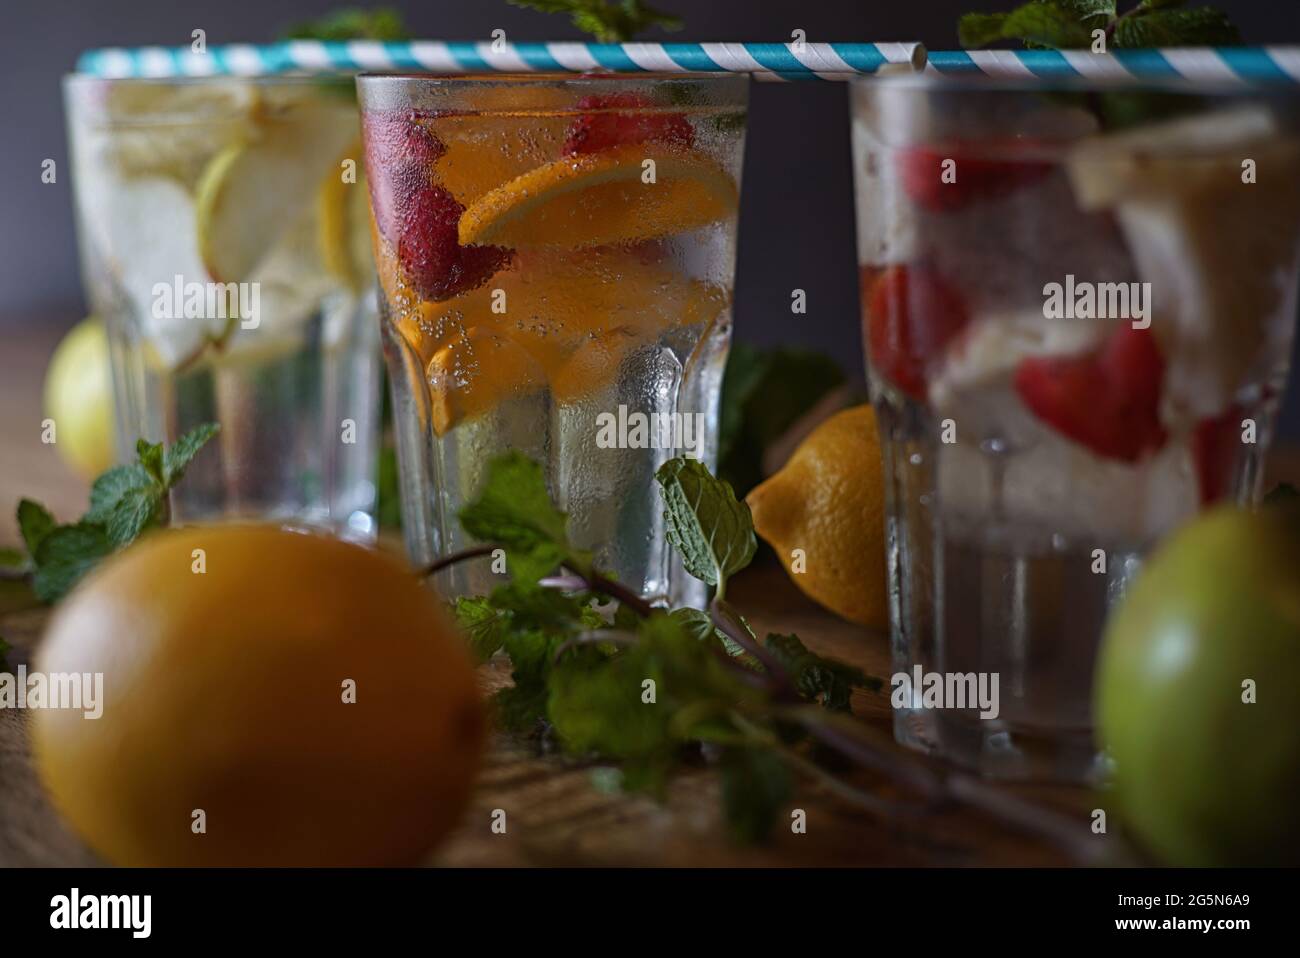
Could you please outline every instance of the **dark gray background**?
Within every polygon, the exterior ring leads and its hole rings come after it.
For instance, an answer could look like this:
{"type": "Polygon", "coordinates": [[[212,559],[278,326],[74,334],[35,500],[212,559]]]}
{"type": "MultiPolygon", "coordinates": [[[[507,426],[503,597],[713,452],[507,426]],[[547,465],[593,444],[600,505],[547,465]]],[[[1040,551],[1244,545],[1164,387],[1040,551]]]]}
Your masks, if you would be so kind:
{"type": "MultiPolygon", "coordinates": [[[[5,0],[0,9],[0,337],[21,336],[29,324],[68,325],[85,312],[77,269],[59,80],[83,49],[105,46],[178,45],[189,43],[192,29],[204,28],[209,44],[272,41],[285,26],[341,6],[397,6],[417,37],[437,39],[488,39],[493,29],[503,28],[511,40],[580,39],[565,18],[510,7],[502,0],[355,0],[341,4],[326,0],[5,0]],[[58,184],[40,183],[41,162],[48,157],[58,161],[58,184]]],[[[737,281],[736,328],[738,337],[761,344],[784,343],[822,349],[855,373],[861,366],[846,98],[843,85],[826,83],[764,84],[753,88],[745,171],[737,281]],[[808,314],[794,317],[789,311],[791,289],[807,291],[808,314]]],[[[686,18],[686,28],[677,34],[648,33],[644,39],[786,41],[797,27],[812,41],[920,40],[932,49],[953,48],[960,11],[1010,9],[1011,0],[659,0],[654,4],[686,18]]],[[[1293,0],[1218,0],[1252,43],[1283,43],[1300,41],[1300,20],[1293,0]]],[[[1300,434],[1299,390],[1290,390],[1290,433],[1300,434]]]]}

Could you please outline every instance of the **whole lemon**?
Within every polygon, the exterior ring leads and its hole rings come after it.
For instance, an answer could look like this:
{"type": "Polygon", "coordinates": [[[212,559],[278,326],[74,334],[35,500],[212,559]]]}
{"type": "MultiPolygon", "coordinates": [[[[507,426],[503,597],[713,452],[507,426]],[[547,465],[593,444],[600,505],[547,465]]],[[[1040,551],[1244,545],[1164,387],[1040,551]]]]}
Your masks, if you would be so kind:
{"type": "Polygon", "coordinates": [[[875,414],[869,405],[859,405],[834,414],[807,436],[781,470],[751,491],[747,497],[757,533],[772,545],[796,585],[809,597],[849,621],[880,629],[888,628],[888,616],[882,461],[875,414]]]}
{"type": "Polygon", "coordinates": [[[159,531],[109,560],[76,589],[52,617],[35,666],[43,673],[102,673],[102,717],[86,719],[82,710],[35,710],[32,742],[40,775],[59,810],[94,849],[116,865],[233,866],[397,865],[415,863],[453,827],[466,807],[484,746],[485,716],[468,650],[431,593],[397,559],[331,538],[265,526],[221,525],[159,531]]]}
{"type": "Polygon", "coordinates": [[[114,435],[113,396],[107,336],[102,322],[91,316],[77,325],[59,342],[47,370],[44,388],[44,406],[46,415],[55,422],[55,447],[65,462],[86,479],[94,478],[114,463],[114,435]]]}

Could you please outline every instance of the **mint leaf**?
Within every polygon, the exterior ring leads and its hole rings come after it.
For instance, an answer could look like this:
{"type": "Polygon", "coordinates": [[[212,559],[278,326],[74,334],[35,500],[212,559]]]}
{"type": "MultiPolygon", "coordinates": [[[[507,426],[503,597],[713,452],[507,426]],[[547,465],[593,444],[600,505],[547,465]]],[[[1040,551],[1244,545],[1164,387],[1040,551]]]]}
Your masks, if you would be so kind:
{"type": "Polygon", "coordinates": [[[389,6],[372,10],[348,8],[335,11],[313,20],[300,23],[290,28],[283,35],[285,39],[306,39],[326,41],[341,41],[357,39],[388,41],[398,41],[411,38],[402,16],[398,11],[389,6]]]}
{"type": "Polygon", "coordinates": [[[41,602],[53,602],[65,595],[85,573],[104,557],[134,541],[146,530],[166,524],[168,513],[168,491],[184,475],[185,467],[220,428],[215,424],[205,424],[184,435],[170,448],[140,438],[136,446],[138,461],[107,470],[92,483],[89,508],[82,520],[73,525],[55,526],[53,518],[42,508],[25,500],[19,507],[19,524],[29,548],[33,569],[32,590],[41,602]]]}
{"type": "Polygon", "coordinates": [[[121,500],[128,492],[150,486],[155,482],[150,474],[139,462],[114,467],[103,473],[94,481],[90,494],[90,507],[85,517],[85,521],[101,524],[106,524],[121,500]]]}
{"type": "Polygon", "coordinates": [[[749,564],[757,547],[749,507],[737,499],[730,485],[712,476],[704,464],[695,459],[677,457],[664,463],[656,473],[664,501],[667,538],[679,553],[688,572],[707,584],[716,586],[718,598],[724,596],[726,579],[749,564]]]}
{"type": "Polygon", "coordinates": [[[509,614],[494,607],[489,597],[463,597],[456,599],[453,609],[457,625],[469,641],[472,650],[479,661],[487,661],[502,647],[509,625],[509,614]]]}
{"type": "Polygon", "coordinates": [[[808,650],[796,635],[769,634],[764,644],[767,649],[789,672],[796,688],[805,699],[819,703],[833,711],[849,711],[851,691],[856,688],[878,690],[882,684],[880,680],[866,675],[860,668],[820,656],[808,650]]]}
{"type": "Polygon", "coordinates": [[[513,581],[495,589],[490,597],[493,607],[509,614],[511,629],[516,630],[538,630],[551,634],[569,634],[577,630],[604,626],[604,621],[599,619],[593,624],[589,606],[590,596],[582,593],[571,594],[555,589],[543,588],[527,583],[513,581]]]}
{"type": "Polygon", "coordinates": [[[744,650],[715,626],[709,614],[700,610],[683,607],[670,612],[670,617],[676,621],[686,633],[701,642],[718,642],[730,656],[744,655],[744,650]]]}
{"type": "Polygon", "coordinates": [[[665,686],[664,666],[646,649],[637,648],[630,652],[609,657],[598,654],[566,654],[556,666],[550,685],[548,714],[562,743],[571,752],[579,754],[591,753],[610,758],[638,758],[644,760],[675,745],[669,733],[671,710],[663,701],[643,702],[643,682],[653,681],[657,690],[665,686]]]}
{"type": "Polygon", "coordinates": [[[161,471],[163,483],[168,489],[182,478],[187,467],[198,453],[221,429],[218,423],[206,423],[195,428],[182,436],[163,453],[161,471]]]}
{"type": "Polygon", "coordinates": [[[1143,0],[1121,14],[1117,0],[1031,0],[1007,14],[968,14],[959,19],[959,37],[964,47],[980,47],[1006,40],[1021,40],[1026,46],[1062,49],[1091,47],[1093,30],[1107,30],[1109,45],[1118,48],[1230,45],[1241,42],[1238,31],[1223,13],[1211,7],[1182,8],[1185,0],[1143,0]]]}
{"type": "Polygon", "coordinates": [[[514,578],[526,582],[535,582],[564,562],[582,573],[590,569],[590,555],[569,546],[566,534],[566,515],[554,506],[549,496],[541,466],[517,451],[494,458],[489,464],[482,488],[477,498],[459,512],[460,523],[468,534],[481,541],[499,543],[506,549],[508,566],[514,578]]]}
{"type": "Polygon", "coordinates": [[[151,443],[141,437],[137,441],[136,448],[137,458],[139,463],[155,483],[161,484],[165,482],[163,470],[163,443],[151,443]]]}
{"type": "Polygon", "coordinates": [[[1021,40],[1028,45],[1058,48],[1075,48],[1088,46],[1091,41],[1091,32],[1084,25],[1078,13],[1053,0],[1035,0],[1017,8],[1006,15],[996,39],[1007,40],[1021,40]]]}
{"type": "Polygon", "coordinates": [[[157,484],[129,489],[119,498],[105,525],[105,530],[110,543],[115,547],[121,547],[131,543],[146,530],[163,524],[163,504],[165,494],[157,484]]]}
{"type": "Polygon", "coordinates": [[[750,747],[731,747],[724,750],[720,766],[723,804],[729,831],[734,840],[745,844],[763,841],[768,837],[780,814],[793,795],[793,785],[791,773],[787,765],[778,754],[770,750],[750,747]]]}
{"type": "Polygon", "coordinates": [[[668,30],[679,30],[683,24],[679,18],[647,6],[640,0],[619,0],[611,3],[606,0],[508,0],[512,5],[547,13],[561,13],[569,15],[572,23],[581,31],[591,34],[597,41],[613,43],[630,41],[639,33],[653,26],[668,30]]]}
{"type": "Polygon", "coordinates": [[[625,788],[660,793],[682,747],[699,741],[733,741],[738,735],[729,717],[731,710],[744,707],[754,693],[739,683],[710,646],[688,633],[677,617],[658,612],[642,620],[634,645],[611,648],[588,645],[566,651],[551,671],[547,712],[561,743],[571,752],[622,760],[625,788]]]}
{"type": "Polygon", "coordinates": [[[964,48],[976,48],[988,46],[1004,39],[1003,29],[1008,15],[1004,13],[994,14],[969,13],[960,17],[958,24],[958,32],[959,44],[964,48]]]}
{"type": "Polygon", "coordinates": [[[548,684],[556,651],[565,640],[563,636],[532,629],[513,629],[505,635],[503,647],[511,659],[513,686],[502,690],[495,695],[494,703],[500,724],[511,731],[532,731],[547,720],[547,705],[550,692],[548,684]]]}
{"type": "Polygon", "coordinates": [[[41,505],[24,497],[18,504],[16,516],[20,533],[29,555],[34,555],[42,540],[56,527],[57,523],[51,513],[41,505]]]}
{"type": "MultiPolygon", "coordinates": [[[[1089,21],[1095,21],[1097,26],[1105,27],[1117,14],[1117,0],[1057,0],[1062,7],[1075,15],[1088,26],[1094,26],[1089,21]]],[[[1171,0],[1175,3],[1180,3],[1184,0],[1171,0]]]]}
{"type": "Polygon", "coordinates": [[[141,462],[115,467],[97,478],[92,486],[89,509],[83,521],[104,527],[111,545],[118,547],[128,544],[146,529],[163,524],[165,517],[164,503],[166,494],[161,478],[165,471],[163,446],[140,440],[136,447],[141,462]]]}
{"type": "Polygon", "coordinates": [[[530,551],[540,545],[557,545],[565,542],[566,515],[553,506],[547,490],[541,466],[519,452],[511,452],[495,458],[489,463],[484,483],[477,499],[460,510],[459,519],[466,532],[480,540],[500,543],[507,548],[525,552],[530,551]]]}
{"type": "Polygon", "coordinates": [[[103,527],[94,523],[82,522],[74,525],[60,526],[50,531],[42,540],[33,558],[36,567],[33,577],[33,592],[42,602],[51,603],[63,597],[99,561],[113,551],[113,545],[103,527]]]}
{"type": "Polygon", "coordinates": [[[1117,22],[1114,35],[1115,46],[1122,48],[1235,45],[1240,42],[1240,35],[1237,29],[1223,13],[1210,7],[1198,7],[1187,9],[1153,9],[1144,15],[1125,17],[1117,22]]]}

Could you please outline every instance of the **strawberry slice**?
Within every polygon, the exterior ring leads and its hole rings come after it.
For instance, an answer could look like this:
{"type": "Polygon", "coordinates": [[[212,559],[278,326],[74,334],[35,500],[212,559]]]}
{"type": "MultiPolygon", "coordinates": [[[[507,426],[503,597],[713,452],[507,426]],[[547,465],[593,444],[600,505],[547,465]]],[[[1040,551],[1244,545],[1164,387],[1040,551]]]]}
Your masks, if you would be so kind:
{"type": "Polygon", "coordinates": [[[509,260],[511,251],[495,246],[461,246],[458,237],[458,223],[465,208],[446,189],[428,184],[411,196],[399,213],[397,255],[407,280],[422,298],[440,302],[479,287],[509,260]]]}
{"type": "Polygon", "coordinates": [[[464,208],[448,191],[432,183],[432,167],[445,151],[445,147],[420,121],[426,114],[411,112],[367,114],[364,125],[366,160],[376,224],[381,234],[393,244],[405,278],[423,299],[439,301],[470,291],[489,279],[510,257],[510,251],[492,246],[461,246],[458,239],[458,223],[464,208]]]}
{"type": "Polygon", "coordinates": [[[603,111],[582,114],[570,124],[562,151],[563,155],[587,154],[619,146],[649,142],[667,143],[687,148],[694,145],[695,131],[683,113],[655,112],[653,101],[641,94],[626,92],[622,93],[589,95],[579,100],[577,106],[579,110],[603,111]]]}
{"type": "Polygon", "coordinates": [[[1245,411],[1236,404],[1232,404],[1221,416],[1205,418],[1198,422],[1190,438],[1190,449],[1199,487],[1201,505],[1207,506],[1227,496],[1241,447],[1241,424],[1245,411]]]}
{"type": "MultiPolygon", "coordinates": [[[[1039,161],[991,158],[970,154],[969,148],[955,145],[949,147],[911,147],[900,150],[896,158],[904,191],[918,205],[932,212],[953,212],[974,202],[1004,196],[1045,176],[1052,168],[1051,164],[1039,161]],[[952,182],[944,182],[944,160],[954,160],[952,182]]],[[[989,146],[983,145],[980,152],[989,152],[989,146]]],[[[1004,148],[992,143],[994,149],[1004,148]]],[[[1025,144],[1012,141],[1022,148],[1025,144]]]]}
{"type": "Polygon", "coordinates": [[[1031,357],[1020,361],[1013,379],[1018,394],[1034,415],[1068,438],[1084,446],[1100,456],[1126,462],[1136,462],[1145,455],[1157,451],[1167,439],[1159,417],[1159,404],[1165,364],[1150,329],[1136,329],[1127,323],[1116,330],[1096,351],[1074,357],[1031,357]]]}
{"type": "Polygon", "coordinates": [[[926,398],[927,372],[949,341],[965,327],[969,318],[963,299],[934,269],[923,265],[892,265],[872,281],[872,270],[865,266],[861,273],[863,300],[867,306],[867,339],[870,360],[873,368],[909,396],[922,401],[926,398]]]}
{"type": "Polygon", "coordinates": [[[366,165],[376,223],[381,233],[392,241],[391,228],[396,221],[398,212],[407,206],[412,196],[429,184],[432,165],[445,153],[445,147],[427,128],[418,122],[422,115],[414,111],[366,114],[363,130],[366,165]]]}

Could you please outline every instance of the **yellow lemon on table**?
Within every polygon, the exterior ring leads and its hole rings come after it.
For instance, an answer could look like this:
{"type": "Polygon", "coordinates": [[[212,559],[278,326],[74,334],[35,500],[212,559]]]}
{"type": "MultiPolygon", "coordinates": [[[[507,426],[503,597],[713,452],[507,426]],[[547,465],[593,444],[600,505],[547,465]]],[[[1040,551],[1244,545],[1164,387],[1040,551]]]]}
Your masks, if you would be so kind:
{"type": "Polygon", "coordinates": [[[44,406],[46,415],[55,422],[55,448],[67,464],[83,477],[91,480],[114,463],[114,427],[113,396],[108,342],[104,324],[94,316],[78,324],[60,341],[47,370],[44,386],[44,406]]]}
{"type": "Polygon", "coordinates": [[[249,524],[170,529],[147,537],[99,567],[58,607],[39,650],[36,669],[46,674],[103,674],[96,718],[86,718],[84,709],[33,710],[33,748],[41,778],[61,813],[94,849],[114,864],[133,866],[246,866],[397,865],[417,863],[455,824],[466,807],[484,746],[486,720],[468,650],[432,594],[395,558],[329,537],[249,524]]]}
{"type": "Polygon", "coordinates": [[[840,411],[820,425],[799,445],[783,469],[748,493],[747,500],[757,533],[772,545],[796,585],[812,599],[849,621],[880,629],[888,627],[887,577],[884,532],[883,470],[876,418],[869,404],[840,411]]]}

